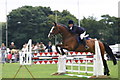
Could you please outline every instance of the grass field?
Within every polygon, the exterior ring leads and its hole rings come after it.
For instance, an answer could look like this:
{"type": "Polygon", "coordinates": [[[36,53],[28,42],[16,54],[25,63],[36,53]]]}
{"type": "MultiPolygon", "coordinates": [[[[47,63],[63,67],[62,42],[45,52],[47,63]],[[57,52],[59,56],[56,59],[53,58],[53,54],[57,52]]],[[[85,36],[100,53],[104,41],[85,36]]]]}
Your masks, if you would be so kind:
{"type": "MultiPolygon", "coordinates": [[[[52,76],[51,74],[57,71],[57,64],[40,64],[42,65],[37,65],[27,66],[27,67],[32,73],[35,78],[78,78],[76,77],[72,77],[65,75],[56,76],[52,76]]],[[[16,75],[15,74],[19,68],[20,67],[19,63],[6,63],[8,64],[4,64],[2,68],[3,68],[2,71],[3,69],[2,74],[2,78],[12,78],[16,75]]],[[[113,78],[118,78],[118,65],[116,65],[114,66],[111,61],[108,61],[109,68],[110,70],[110,75],[111,73],[110,77],[113,78]]],[[[29,73],[25,67],[23,66],[20,70],[16,77],[17,78],[31,78],[30,74],[29,73]]]]}

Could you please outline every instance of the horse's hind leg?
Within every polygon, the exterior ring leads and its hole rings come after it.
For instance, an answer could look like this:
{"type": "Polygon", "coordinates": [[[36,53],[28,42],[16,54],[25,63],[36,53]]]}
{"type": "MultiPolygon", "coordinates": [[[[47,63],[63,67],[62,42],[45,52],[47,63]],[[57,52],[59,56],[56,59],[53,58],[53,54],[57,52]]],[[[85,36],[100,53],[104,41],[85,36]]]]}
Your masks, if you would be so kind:
{"type": "Polygon", "coordinates": [[[109,76],[110,74],[109,73],[109,69],[107,63],[105,59],[103,59],[104,71],[104,75],[105,75],[109,76]]]}

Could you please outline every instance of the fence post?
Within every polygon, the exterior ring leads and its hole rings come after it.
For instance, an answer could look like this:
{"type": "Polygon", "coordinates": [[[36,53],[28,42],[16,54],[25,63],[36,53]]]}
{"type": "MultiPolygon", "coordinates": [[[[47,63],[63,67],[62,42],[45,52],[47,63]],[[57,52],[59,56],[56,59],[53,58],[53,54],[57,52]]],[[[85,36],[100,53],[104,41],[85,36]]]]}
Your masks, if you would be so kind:
{"type": "Polygon", "coordinates": [[[58,71],[56,72],[61,73],[66,73],[66,56],[65,55],[63,56],[59,56],[58,61],[58,71]]]}
{"type": "Polygon", "coordinates": [[[31,38],[28,42],[26,47],[23,52],[21,50],[20,55],[20,65],[31,65],[32,63],[32,57],[31,59],[32,55],[32,41],[31,38]]]}
{"type": "Polygon", "coordinates": [[[101,54],[99,44],[97,40],[95,42],[95,52],[94,59],[95,57],[94,64],[94,74],[92,75],[96,75],[97,78],[99,75],[103,75],[103,63],[101,54]]]}

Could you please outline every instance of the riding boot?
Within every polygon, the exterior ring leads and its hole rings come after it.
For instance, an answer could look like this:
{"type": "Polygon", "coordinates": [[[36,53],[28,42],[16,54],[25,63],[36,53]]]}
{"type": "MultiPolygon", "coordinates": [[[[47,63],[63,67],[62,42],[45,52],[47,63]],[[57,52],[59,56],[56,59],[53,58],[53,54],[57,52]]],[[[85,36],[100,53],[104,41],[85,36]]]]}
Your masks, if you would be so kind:
{"type": "Polygon", "coordinates": [[[82,42],[80,37],[77,37],[78,42],[81,46],[82,42]]]}

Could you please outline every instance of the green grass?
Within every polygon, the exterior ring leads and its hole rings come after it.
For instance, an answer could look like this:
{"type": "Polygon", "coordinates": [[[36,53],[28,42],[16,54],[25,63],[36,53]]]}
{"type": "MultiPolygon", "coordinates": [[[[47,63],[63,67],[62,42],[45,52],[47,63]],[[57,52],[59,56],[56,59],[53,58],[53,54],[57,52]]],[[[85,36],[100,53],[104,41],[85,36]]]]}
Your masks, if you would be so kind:
{"type": "MultiPolygon", "coordinates": [[[[57,77],[62,78],[68,78],[68,76],[63,76],[65,75],[59,76],[51,76],[51,74],[57,71],[57,65],[55,64],[43,64],[41,65],[37,65],[27,66],[27,67],[32,73],[35,78],[59,78],[57,77]]],[[[3,78],[14,78],[15,74],[19,68],[21,66],[17,63],[7,63],[9,64],[5,64],[3,68],[3,76],[2,74],[3,78]]],[[[29,73],[25,67],[23,65],[16,77],[17,78],[31,78],[30,74],[29,73]]]]}
{"type": "MultiPolygon", "coordinates": [[[[37,65],[27,66],[27,67],[32,73],[35,78],[78,78],[76,77],[72,77],[64,75],[56,76],[52,76],[51,74],[57,71],[57,64],[40,64],[42,65],[37,65]]],[[[14,78],[15,74],[19,68],[20,67],[19,63],[8,63],[3,65],[3,69],[1,70],[3,70],[2,77],[5,78],[14,78]]],[[[118,78],[118,65],[116,65],[114,66],[111,61],[108,61],[109,68],[110,70],[110,75],[111,73],[110,77],[113,78],[118,78]]],[[[25,67],[23,66],[20,70],[16,77],[17,78],[31,78],[30,74],[29,73],[25,67]]]]}
{"type": "Polygon", "coordinates": [[[118,78],[118,73],[119,69],[118,68],[118,63],[117,65],[113,65],[113,62],[112,61],[108,61],[108,66],[110,70],[110,75],[111,73],[110,77],[113,78],[118,78]]]}

